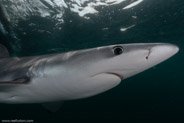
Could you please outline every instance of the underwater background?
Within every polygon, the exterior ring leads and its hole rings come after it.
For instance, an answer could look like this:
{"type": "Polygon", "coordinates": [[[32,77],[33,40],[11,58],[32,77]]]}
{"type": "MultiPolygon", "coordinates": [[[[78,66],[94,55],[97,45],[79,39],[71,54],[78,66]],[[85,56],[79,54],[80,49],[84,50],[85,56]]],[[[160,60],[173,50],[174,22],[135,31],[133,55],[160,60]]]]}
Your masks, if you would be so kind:
{"type": "Polygon", "coordinates": [[[85,122],[140,122],[175,122],[184,122],[184,34],[184,0],[0,0],[0,43],[4,45],[9,49],[11,56],[18,56],[18,57],[56,53],[115,44],[134,43],[154,43],[159,42],[177,44],[180,49],[179,53],[170,59],[140,74],[125,80],[118,86],[102,94],[90,98],[65,102],[62,107],[58,112],[51,114],[38,104],[20,105],[14,105],[0,104],[0,119],[4,120],[19,119],[31,119],[35,122],[63,122],[63,123],[84,121],[85,122]]]}

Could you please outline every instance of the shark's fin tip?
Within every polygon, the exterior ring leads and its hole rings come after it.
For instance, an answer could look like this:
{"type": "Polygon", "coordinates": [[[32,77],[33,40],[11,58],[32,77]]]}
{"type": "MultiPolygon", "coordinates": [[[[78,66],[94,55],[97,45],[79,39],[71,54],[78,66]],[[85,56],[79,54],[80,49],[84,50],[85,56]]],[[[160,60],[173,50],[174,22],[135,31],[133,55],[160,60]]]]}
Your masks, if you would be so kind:
{"type": "Polygon", "coordinates": [[[57,112],[62,106],[64,102],[60,101],[61,102],[55,102],[45,103],[41,105],[51,113],[57,112]]]}

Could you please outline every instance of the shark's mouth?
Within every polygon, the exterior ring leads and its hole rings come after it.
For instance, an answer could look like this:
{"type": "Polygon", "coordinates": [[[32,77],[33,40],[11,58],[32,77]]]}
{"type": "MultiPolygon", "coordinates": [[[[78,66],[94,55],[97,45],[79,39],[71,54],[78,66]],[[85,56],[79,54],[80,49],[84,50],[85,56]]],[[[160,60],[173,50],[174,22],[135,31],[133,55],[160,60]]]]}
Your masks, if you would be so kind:
{"type": "Polygon", "coordinates": [[[105,73],[108,74],[114,75],[118,77],[122,80],[125,78],[123,76],[116,73],[108,72],[105,73]]]}

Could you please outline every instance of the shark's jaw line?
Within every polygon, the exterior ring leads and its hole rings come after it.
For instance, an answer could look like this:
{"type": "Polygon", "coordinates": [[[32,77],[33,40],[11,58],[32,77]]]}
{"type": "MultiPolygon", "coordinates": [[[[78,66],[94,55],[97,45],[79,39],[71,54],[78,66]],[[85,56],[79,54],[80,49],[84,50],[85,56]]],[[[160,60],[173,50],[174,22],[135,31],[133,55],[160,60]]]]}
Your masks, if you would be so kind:
{"type": "Polygon", "coordinates": [[[121,81],[122,80],[124,79],[123,75],[118,74],[114,72],[101,72],[103,73],[96,74],[90,77],[94,77],[101,74],[113,75],[118,77],[121,81]]]}
{"type": "Polygon", "coordinates": [[[109,74],[114,75],[118,77],[122,80],[124,79],[123,75],[118,74],[116,73],[110,72],[106,72],[106,74],[109,74]]]}

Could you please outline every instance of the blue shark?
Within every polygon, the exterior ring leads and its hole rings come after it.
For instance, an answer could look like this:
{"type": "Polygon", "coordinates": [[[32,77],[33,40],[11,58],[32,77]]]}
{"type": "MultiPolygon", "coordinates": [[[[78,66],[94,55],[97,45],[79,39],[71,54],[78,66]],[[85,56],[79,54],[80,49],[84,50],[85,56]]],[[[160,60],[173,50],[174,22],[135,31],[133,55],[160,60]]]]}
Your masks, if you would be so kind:
{"type": "Polygon", "coordinates": [[[100,47],[69,52],[63,53],[51,54],[38,56],[20,57],[10,57],[8,52],[6,48],[1,44],[0,46],[0,103],[14,104],[41,103],[59,102],[61,101],[78,99],[90,97],[99,94],[108,90],[116,86],[121,83],[121,81],[135,75],[152,67],[166,60],[178,52],[179,49],[176,45],[164,43],[137,43],[133,44],[120,44],[100,47]]]}

